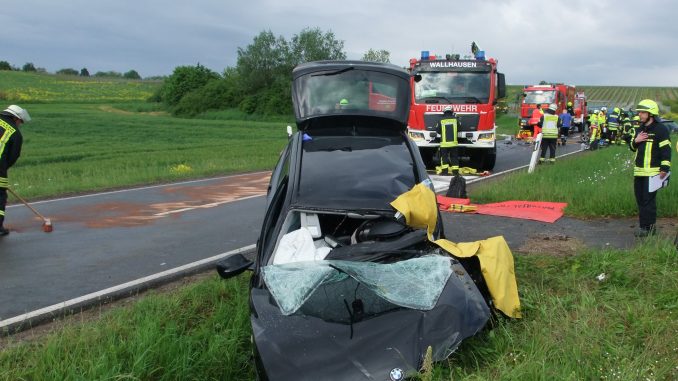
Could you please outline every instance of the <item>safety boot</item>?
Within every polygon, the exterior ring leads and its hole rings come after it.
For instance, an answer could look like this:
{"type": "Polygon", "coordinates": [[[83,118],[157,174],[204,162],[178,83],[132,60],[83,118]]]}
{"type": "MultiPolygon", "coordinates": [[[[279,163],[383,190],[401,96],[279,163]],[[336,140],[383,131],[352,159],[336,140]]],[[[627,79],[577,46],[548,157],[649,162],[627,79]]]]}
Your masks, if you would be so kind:
{"type": "Polygon", "coordinates": [[[2,226],[0,226],[0,236],[5,236],[9,234],[10,232],[10,231],[2,226]]]}

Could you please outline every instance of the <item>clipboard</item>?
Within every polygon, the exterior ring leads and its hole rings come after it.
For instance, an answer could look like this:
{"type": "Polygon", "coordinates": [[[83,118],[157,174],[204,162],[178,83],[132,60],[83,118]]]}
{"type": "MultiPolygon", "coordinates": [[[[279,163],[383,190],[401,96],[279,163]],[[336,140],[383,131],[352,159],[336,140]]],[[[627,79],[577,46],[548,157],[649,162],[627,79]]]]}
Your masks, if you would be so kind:
{"type": "Polygon", "coordinates": [[[668,186],[671,172],[668,172],[664,179],[661,179],[659,175],[657,175],[649,177],[648,186],[648,190],[650,193],[655,192],[659,189],[663,188],[668,186]]]}

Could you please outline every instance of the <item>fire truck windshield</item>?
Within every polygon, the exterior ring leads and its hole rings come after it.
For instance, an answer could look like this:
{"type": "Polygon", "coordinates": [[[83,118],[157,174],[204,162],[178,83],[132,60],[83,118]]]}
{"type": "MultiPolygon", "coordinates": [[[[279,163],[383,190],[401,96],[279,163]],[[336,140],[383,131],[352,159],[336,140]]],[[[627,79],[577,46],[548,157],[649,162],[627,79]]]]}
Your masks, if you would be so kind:
{"type": "Polygon", "coordinates": [[[488,73],[484,72],[418,72],[422,77],[420,81],[415,83],[415,103],[488,103],[490,95],[490,78],[488,73]]]}
{"type": "Polygon", "coordinates": [[[544,103],[550,104],[554,102],[555,98],[555,91],[543,91],[530,91],[526,92],[526,96],[523,101],[523,103],[530,104],[546,104],[544,103]]]}

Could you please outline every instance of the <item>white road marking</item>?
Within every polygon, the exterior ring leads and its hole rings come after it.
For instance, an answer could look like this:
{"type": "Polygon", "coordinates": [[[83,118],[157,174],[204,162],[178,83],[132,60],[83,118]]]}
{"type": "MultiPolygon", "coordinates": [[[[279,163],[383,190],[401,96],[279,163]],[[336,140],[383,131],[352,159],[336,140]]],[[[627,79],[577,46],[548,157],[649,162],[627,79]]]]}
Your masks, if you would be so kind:
{"type": "Polygon", "coordinates": [[[0,321],[0,329],[7,327],[13,324],[20,323],[39,316],[56,312],[78,304],[100,300],[112,293],[141,285],[148,282],[156,280],[185,271],[190,270],[211,262],[215,262],[228,256],[245,252],[254,249],[256,245],[252,244],[247,246],[207,258],[155,274],[141,278],[73,299],[62,302],[30,312],[0,321]]]}
{"type": "Polygon", "coordinates": [[[254,195],[235,199],[224,201],[210,203],[196,206],[192,207],[184,208],[162,212],[154,214],[154,216],[165,216],[173,214],[180,213],[197,209],[203,209],[212,208],[221,205],[231,203],[236,201],[240,201],[263,196],[264,194],[259,195],[254,195]]]}

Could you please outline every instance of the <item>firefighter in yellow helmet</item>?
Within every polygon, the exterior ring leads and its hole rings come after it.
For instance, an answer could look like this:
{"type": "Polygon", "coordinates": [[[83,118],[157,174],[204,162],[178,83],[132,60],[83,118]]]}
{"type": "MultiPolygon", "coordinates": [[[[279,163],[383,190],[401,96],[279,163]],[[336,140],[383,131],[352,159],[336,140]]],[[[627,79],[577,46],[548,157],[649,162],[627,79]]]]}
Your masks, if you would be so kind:
{"type": "Polygon", "coordinates": [[[669,174],[671,163],[671,145],[668,128],[660,122],[658,105],[654,100],[646,99],[639,102],[636,108],[638,114],[640,125],[636,128],[634,136],[630,144],[630,149],[636,153],[634,167],[634,192],[639,211],[639,229],[636,233],[637,238],[655,234],[656,212],[656,191],[650,193],[649,188],[650,178],[656,176],[660,179],[664,179],[669,174]]]}
{"type": "Polygon", "coordinates": [[[9,234],[9,230],[4,227],[5,210],[7,199],[7,188],[9,187],[8,176],[8,171],[16,162],[20,156],[23,140],[19,127],[23,124],[31,120],[30,116],[26,110],[16,105],[11,105],[0,113],[0,236],[5,236],[9,234]]]}
{"type": "Polygon", "coordinates": [[[457,175],[459,171],[458,134],[458,122],[451,106],[446,106],[441,120],[436,124],[436,131],[440,137],[440,146],[439,151],[440,161],[440,165],[436,167],[436,174],[441,174],[446,170],[448,174],[457,175]]]}

